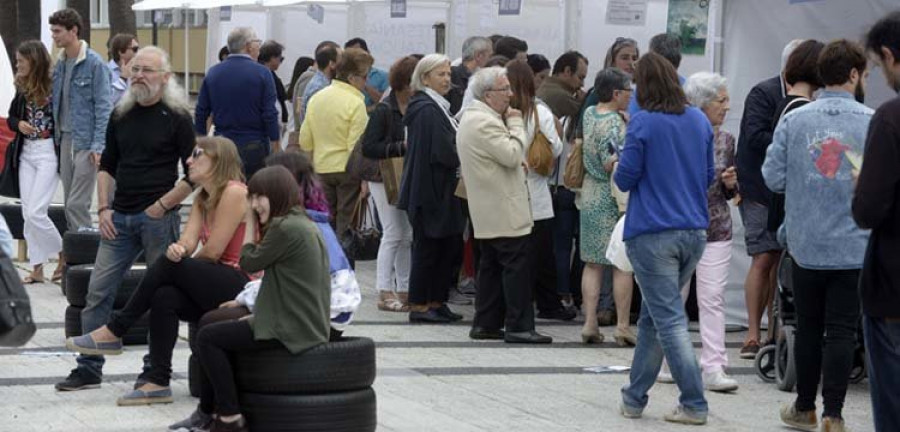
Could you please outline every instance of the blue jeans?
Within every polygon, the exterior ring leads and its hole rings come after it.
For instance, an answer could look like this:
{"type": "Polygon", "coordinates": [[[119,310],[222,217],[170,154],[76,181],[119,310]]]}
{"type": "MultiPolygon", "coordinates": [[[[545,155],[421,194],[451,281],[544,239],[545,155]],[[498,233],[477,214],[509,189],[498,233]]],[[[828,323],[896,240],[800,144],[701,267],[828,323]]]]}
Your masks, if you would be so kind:
{"type": "MultiPolygon", "coordinates": [[[[90,279],[85,307],[81,315],[83,335],[88,333],[108,323],[113,310],[116,293],[120,286],[125,273],[143,250],[147,263],[155,263],[165,252],[168,246],[177,240],[180,221],[179,213],[175,210],[167,212],[160,220],[151,219],[143,212],[132,214],[113,213],[112,220],[118,235],[112,240],[102,239],[90,279]]],[[[92,356],[80,355],[77,359],[78,367],[82,372],[101,377],[104,360],[103,356],[92,356]]]]}
{"type": "Polygon", "coordinates": [[[863,322],[866,352],[868,364],[868,379],[872,401],[875,426],[877,432],[900,431],[900,394],[897,390],[900,386],[900,321],[894,320],[889,322],[883,318],[876,318],[864,316],[863,322]]]}
{"type": "Polygon", "coordinates": [[[623,401],[629,408],[642,409],[648,404],[648,391],[653,385],[660,371],[663,357],[667,360],[673,377],[681,393],[680,406],[691,415],[706,416],[708,412],[700,370],[688,331],[688,324],[680,291],[682,286],[689,281],[706,245],[706,230],[674,230],[641,235],[626,241],[627,254],[633,266],[643,298],[639,322],[638,341],[634,352],[629,384],[622,388],[623,401]]]}

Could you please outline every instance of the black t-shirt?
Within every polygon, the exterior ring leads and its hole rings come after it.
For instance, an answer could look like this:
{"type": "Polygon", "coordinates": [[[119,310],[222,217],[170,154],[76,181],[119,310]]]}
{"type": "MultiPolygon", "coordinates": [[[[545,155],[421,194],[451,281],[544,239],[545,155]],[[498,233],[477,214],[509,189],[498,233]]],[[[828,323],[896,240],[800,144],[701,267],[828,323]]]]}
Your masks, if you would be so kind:
{"type": "MultiPolygon", "coordinates": [[[[769,211],[767,223],[767,229],[772,232],[776,232],[783,222],[785,217],[785,194],[773,193],[769,205],[769,211]]],[[[802,96],[788,95],[776,105],[775,116],[772,123],[772,130],[774,131],[781,119],[790,112],[811,102],[810,100],[802,96]]]]}
{"type": "Polygon", "coordinates": [[[101,156],[100,170],[106,172],[116,180],[115,196],[111,207],[118,212],[133,214],[143,211],[173,188],[178,178],[177,164],[180,158],[186,174],[188,170],[186,163],[196,142],[190,115],[186,112],[180,113],[161,103],[147,107],[136,105],[120,118],[114,113],[108,124],[105,150],[101,156]]]}

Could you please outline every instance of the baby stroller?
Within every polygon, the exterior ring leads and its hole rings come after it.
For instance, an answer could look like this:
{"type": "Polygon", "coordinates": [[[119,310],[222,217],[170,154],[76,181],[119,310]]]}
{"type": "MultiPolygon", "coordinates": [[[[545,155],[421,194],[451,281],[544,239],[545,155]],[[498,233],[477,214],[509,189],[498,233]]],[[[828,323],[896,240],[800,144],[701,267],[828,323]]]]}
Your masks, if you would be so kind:
{"type": "MultiPolygon", "coordinates": [[[[774,327],[775,340],[760,349],[755,359],[755,367],[757,374],[763,381],[777,384],[778,389],[787,392],[792,392],[796,383],[796,367],[794,357],[795,336],[797,323],[791,270],[793,263],[792,257],[784,250],[779,261],[777,272],[777,292],[773,304],[773,315],[770,325],[774,327]]],[[[849,379],[851,383],[860,383],[866,376],[865,351],[863,343],[862,328],[860,324],[853,365],[849,379]]]]}

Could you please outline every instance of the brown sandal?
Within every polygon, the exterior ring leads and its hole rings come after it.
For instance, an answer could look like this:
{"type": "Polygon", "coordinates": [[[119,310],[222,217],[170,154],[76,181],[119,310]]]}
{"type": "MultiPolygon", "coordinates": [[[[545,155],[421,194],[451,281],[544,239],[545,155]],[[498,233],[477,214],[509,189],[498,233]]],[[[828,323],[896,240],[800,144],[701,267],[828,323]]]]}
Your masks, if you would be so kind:
{"type": "Polygon", "coordinates": [[[379,299],[377,303],[377,307],[379,310],[391,312],[409,312],[409,306],[404,304],[398,297],[396,293],[389,291],[379,291],[379,299]]]}
{"type": "Polygon", "coordinates": [[[63,277],[63,273],[65,269],[65,264],[59,264],[51,277],[51,282],[58,283],[56,282],[61,282],[63,277]]]}

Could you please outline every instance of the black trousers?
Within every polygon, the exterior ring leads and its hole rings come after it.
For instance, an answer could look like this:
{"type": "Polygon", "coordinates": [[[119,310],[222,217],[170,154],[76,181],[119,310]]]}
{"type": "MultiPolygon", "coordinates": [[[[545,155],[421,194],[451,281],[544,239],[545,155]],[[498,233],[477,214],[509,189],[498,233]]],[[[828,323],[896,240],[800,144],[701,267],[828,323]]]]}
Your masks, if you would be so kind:
{"type": "Polygon", "coordinates": [[[482,250],[478,278],[478,288],[475,301],[475,314],[473,326],[497,331],[505,326],[507,332],[533,331],[534,327],[534,312],[532,304],[532,289],[529,251],[530,241],[529,236],[513,238],[484,239],[481,244],[482,250]]]}
{"type": "Polygon", "coordinates": [[[535,301],[540,312],[549,313],[556,312],[562,308],[557,289],[557,273],[553,243],[553,219],[534,221],[534,225],[530,239],[530,268],[532,272],[532,288],[535,301]]]}
{"type": "MultiPolygon", "coordinates": [[[[454,271],[455,263],[461,262],[462,250],[462,235],[455,235],[439,238],[434,238],[426,236],[421,222],[413,222],[413,240],[411,250],[411,268],[409,290],[409,303],[415,305],[423,305],[434,302],[443,304],[447,301],[451,284],[458,279],[454,271]]],[[[455,266],[458,274],[459,267],[455,266]]]]}
{"type": "Polygon", "coordinates": [[[200,410],[206,413],[216,413],[222,416],[228,416],[235,415],[240,413],[237,390],[230,355],[235,352],[257,351],[284,346],[278,341],[273,339],[269,340],[256,340],[248,320],[227,320],[206,325],[198,331],[198,347],[202,369],[206,375],[206,385],[201,387],[201,395],[200,410]]]}
{"type": "Polygon", "coordinates": [[[150,267],[136,290],[124,308],[115,314],[108,326],[112,333],[120,338],[145,313],[150,310],[149,348],[150,356],[150,369],[142,374],[142,378],[157,385],[168,386],[171,373],[171,360],[178,333],[179,320],[198,321],[206,312],[217,308],[223,302],[234,299],[249,279],[243,273],[231,267],[216,263],[186,257],[176,264],[163,255],[150,267]]]}
{"type": "Polygon", "coordinates": [[[848,386],[849,377],[852,367],[860,316],[860,303],[857,289],[860,270],[810,270],[801,268],[795,262],[793,266],[794,294],[798,325],[795,346],[795,355],[797,374],[797,409],[804,411],[815,410],[816,395],[820,378],[822,378],[822,394],[824,402],[824,416],[840,418],[848,386]]]}

